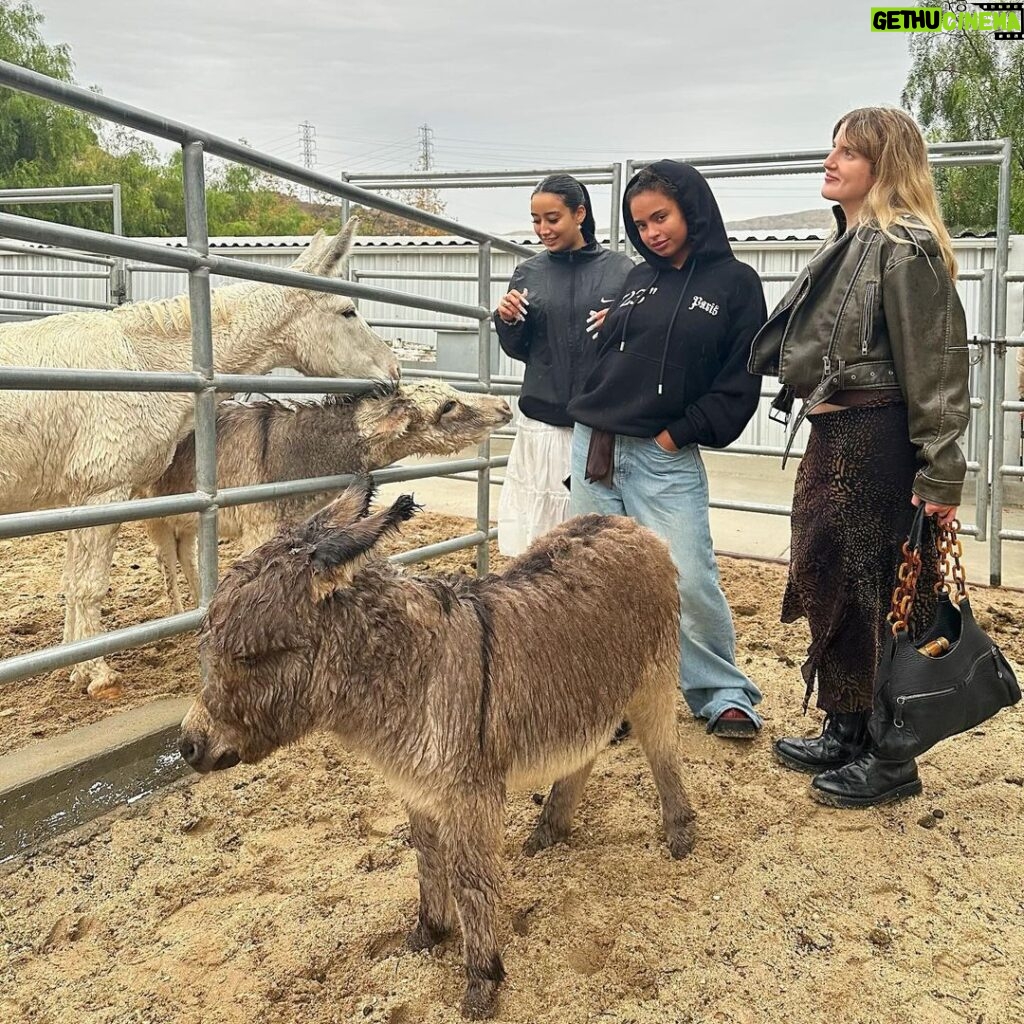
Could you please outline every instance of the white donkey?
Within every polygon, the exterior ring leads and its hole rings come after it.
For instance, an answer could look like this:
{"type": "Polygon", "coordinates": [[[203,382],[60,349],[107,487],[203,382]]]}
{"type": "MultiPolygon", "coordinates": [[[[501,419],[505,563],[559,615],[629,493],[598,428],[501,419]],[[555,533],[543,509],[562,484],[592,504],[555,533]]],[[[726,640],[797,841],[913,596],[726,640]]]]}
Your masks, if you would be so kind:
{"type": "MultiPolygon", "coordinates": [[[[170,462],[177,443],[193,426],[192,394],[0,390],[0,513],[125,500],[159,478],[170,462]]],[[[397,379],[400,365],[387,344],[373,333],[347,296],[277,285],[244,282],[216,289],[212,294],[214,368],[221,373],[263,373],[275,367],[292,367],[308,375],[397,379]]],[[[191,369],[191,321],[187,295],[162,301],[131,304],[106,312],[72,313],[0,327],[0,365],[178,372],[191,369]]],[[[106,593],[119,524],[69,532],[63,583],[66,605],[64,640],[68,642],[100,633],[100,604],[106,593]]],[[[339,276],[351,245],[354,219],[333,238],[319,232],[290,268],[325,277],[339,276]]],[[[76,665],[71,679],[94,697],[118,695],[115,674],[101,658],[76,665]]]]}

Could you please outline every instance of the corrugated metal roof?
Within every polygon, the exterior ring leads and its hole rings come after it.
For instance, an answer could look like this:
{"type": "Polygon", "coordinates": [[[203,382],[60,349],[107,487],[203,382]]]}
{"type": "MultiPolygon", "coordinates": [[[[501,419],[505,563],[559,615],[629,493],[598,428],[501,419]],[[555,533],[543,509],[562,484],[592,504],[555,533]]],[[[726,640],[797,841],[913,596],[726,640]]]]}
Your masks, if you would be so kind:
{"type": "MultiPolygon", "coordinates": [[[[476,242],[456,236],[393,236],[357,236],[353,243],[355,249],[448,248],[475,248],[476,242]]],[[[211,249],[253,249],[298,250],[308,245],[312,236],[226,236],[210,237],[209,244],[211,249]]],[[[729,230],[728,237],[731,242],[814,242],[824,240],[828,233],[821,229],[805,228],[773,228],[729,230]]],[[[188,248],[187,238],[182,237],[139,237],[136,241],[175,248],[188,248]]],[[[502,234],[511,242],[541,249],[535,236],[531,232],[502,234]]],[[[995,232],[962,231],[952,237],[958,239],[995,239],[995,232]]],[[[32,247],[44,250],[52,247],[38,243],[26,243],[32,247]]],[[[605,246],[611,242],[606,232],[598,238],[605,246]]]]}

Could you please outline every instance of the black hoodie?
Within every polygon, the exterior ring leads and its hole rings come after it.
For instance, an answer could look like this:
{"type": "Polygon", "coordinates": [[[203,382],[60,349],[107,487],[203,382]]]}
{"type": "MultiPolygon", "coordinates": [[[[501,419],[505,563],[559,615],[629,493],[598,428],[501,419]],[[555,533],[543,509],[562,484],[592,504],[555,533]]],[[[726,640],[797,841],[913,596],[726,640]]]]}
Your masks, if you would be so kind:
{"type": "Polygon", "coordinates": [[[757,407],[761,382],[746,370],[752,340],[767,318],[764,294],[757,272],[734,258],[716,200],[705,178],[691,165],[666,159],[649,165],[652,170],[675,185],[687,226],[692,251],[680,270],[648,248],[641,240],[625,200],[623,204],[626,232],[645,261],[630,272],[617,306],[610,311],[602,329],[599,359],[568,411],[576,421],[595,428],[636,437],[653,437],[665,428],[679,448],[693,443],[721,449],[737,439],[757,407]]]}

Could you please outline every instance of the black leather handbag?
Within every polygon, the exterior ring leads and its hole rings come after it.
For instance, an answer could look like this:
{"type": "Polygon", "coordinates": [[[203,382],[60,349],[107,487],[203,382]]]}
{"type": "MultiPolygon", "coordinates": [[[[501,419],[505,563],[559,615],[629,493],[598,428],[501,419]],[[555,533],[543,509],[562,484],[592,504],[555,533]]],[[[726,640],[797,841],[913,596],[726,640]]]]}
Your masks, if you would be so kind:
{"type": "Polygon", "coordinates": [[[891,628],[875,675],[873,710],[868,727],[876,754],[883,759],[904,761],[920,755],[941,740],[970,729],[1020,700],[1021,695],[1015,675],[999,648],[979,626],[972,613],[961,562],[962,548],[957,534],[958,522],[936,528],[936,550],[925,554],[928,558],[938,556],[941,575],[936,615],[930,627],[921,636],[910,638],[908,625],[921,569],[925,515],[919,506],[903,549],[904,559],[900,567],[888,620],[891,628]]]}

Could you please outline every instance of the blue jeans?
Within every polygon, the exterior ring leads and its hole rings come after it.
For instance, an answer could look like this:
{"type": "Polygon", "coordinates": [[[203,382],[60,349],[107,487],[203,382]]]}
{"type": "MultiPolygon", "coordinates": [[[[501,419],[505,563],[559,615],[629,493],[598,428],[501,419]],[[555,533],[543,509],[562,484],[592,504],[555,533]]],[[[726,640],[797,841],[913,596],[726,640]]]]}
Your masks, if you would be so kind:
{"type": "Polygon", "coordinates": [[[668,544],[679,574],[681,667],[680,682],[682,693],[693,715],[708,721],[709,731],[725,709],[739,708],[760,727],[762,723],[752,707],[761,700],[761,693],[735,664],[735,634],[730,610],[722,590],[709,527],[709,498],[707,478],[697,445],[691,445],[672,454],[664,450],[651,438],[615,436],[613,487],[584,480],[591,429],[579,423],[574,429],[572,451],[571,511],[575,515],[589,513],[627,515],[661,536],[668,544]]]}

